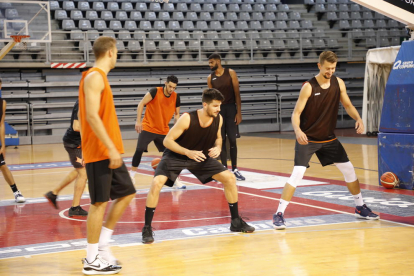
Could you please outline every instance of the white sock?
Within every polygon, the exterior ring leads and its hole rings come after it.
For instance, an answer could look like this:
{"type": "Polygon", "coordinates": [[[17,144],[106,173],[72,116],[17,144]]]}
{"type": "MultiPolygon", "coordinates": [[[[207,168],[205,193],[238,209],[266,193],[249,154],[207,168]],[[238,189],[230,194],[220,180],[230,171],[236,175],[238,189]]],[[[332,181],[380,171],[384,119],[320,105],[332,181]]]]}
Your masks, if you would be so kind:
{"type": "Polygon", "coordinates": [[[360,206],[364,205],[363,198],[362,199],[362,194],[360,193],[356,195],[353,195],[355,203],[356,206],[360,206]]]}
{"type": "Polygon", "coordinates": [[[103,226],[101,230],[99,241],[99,247],[102,247],[108,245],[114,230],[112,230],[103,226]]]}
{"type": "Polygon", "coordinates": [[[290,202],[282,199],[280,199],[280,202],[276,213],[280,212],[283,213],[285,212],[285,210],[290,202]]]}
{"type": "Polygon", "coordinates": [[[138,171],[135,171],[131,169],[129,172],[131,177],[134,177],[137,172],[138,171]]]}
{"type": "Polygon", "coordinates": [[[87,254],[86,261],[87,259],[88,263],[92,263],[96,258],[96,257],[98,254],[98,243],[94,244],[87,243],[87,254]]]}

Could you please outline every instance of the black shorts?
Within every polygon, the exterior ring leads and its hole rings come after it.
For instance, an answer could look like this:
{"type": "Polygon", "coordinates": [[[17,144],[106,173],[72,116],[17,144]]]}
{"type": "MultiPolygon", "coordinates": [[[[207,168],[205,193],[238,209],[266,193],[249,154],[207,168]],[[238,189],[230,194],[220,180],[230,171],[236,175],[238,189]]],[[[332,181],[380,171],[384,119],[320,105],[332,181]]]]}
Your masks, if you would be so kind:
{"type": "Polygon", "coordinates": [[[161,160],[156,169],[154,176],[163,175],[169,177],[165,185],[172,187],[176,179],[183,169],[187,169],[199,179],[201,183],[205,184],[213,180],[212,176],[227,170],[220,162],[213,158],[208,158],[202,162],[197,162],[191,159],[186,156],[179,155],[171,152],[170,150],[165,150],[161,160]]]}
{"type": "Polygon", "coordinates": [[[344,163],[349,161],[347,154],[341,143],[336,139],[330,142],[322,143],[311,143],[311,142],[306,145],[301,145],[296,141],[295,149],[295,153],[294,166],[302,166],[309,167],[309,161],[315,152],[322,166],[326,166],[335,163],[344,163]]]}
{"type": "Polygon", "coordinates": [[[68,153],[70,161],[72,165],[75,169],[78,169],[83,168],[82,163],[82,151],[80,145],[71,144],[67,143],[64,142],[64,145],[65,149],[68,153]]]}
{"type": "Polygon", "coordinates": [[[88,180],[88,184],[91,201],[91,204],[95,204],[97,202],[107,202],[111,198],[112,200],[130,195],[136,193],[136,191],[128,172],[128,170],[123,162],[122,166],[116,169],[112,169],[108,168],[109,164],[109,159],[99,161],[86,164],[86,169],[88,180]]]}
{"type": "Polygon", "coordinates": [[[4,158],[3,154],[0,154],[0,167],[6,164],[4,158]]]}
{"type": "Polygon", "coordinates": [[[165,146],[163,145],[163,141],[166,136],[166,135],[157,134],[145,131],[142,131],[139,135],[137,145],[137,149],[140,149],[141,151],[148,152],[148,145],[153,141],[159,152],[163,152],[165,150],[165,146]]]}

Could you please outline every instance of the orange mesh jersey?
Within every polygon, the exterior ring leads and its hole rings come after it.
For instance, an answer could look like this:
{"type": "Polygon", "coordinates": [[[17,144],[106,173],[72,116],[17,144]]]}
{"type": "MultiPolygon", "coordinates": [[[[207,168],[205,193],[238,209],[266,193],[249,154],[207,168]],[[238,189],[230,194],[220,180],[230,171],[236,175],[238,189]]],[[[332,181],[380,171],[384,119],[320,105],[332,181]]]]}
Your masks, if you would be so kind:
{"type": "Polygon", "coordinates": [[[108,150],[98,137],[95,134],[86,119],[85,99],[84,88],[84,80],[88,74],[95,71],[101,74],[104,81],[104,88],[101,94],[100,107],[98,113],[109,136],[120,154],[124,153],[124,149],[119,125],[114,104],[112,91],[105,73],[100,69],[94,67],[83,73],[79,88],[79,109],[80,115],[79,119],[81,126],[81,132],[82,152],[85,163],[90,163],[99,161],[109,159],[108,150]]]}
{"type": "Polygon", "coordinates": [[[167,135],[169,131],[169,127],[168,125],[174,114],[177,106],[176,104],[178,95],[173,91],[169,98],[165,96],[163,87],[157,87],[157,91],[155,95],[151,101],[146,105],[146,109],[143,121],[142,122],[143,130],[149,132],[163,135],[167,135]]]}

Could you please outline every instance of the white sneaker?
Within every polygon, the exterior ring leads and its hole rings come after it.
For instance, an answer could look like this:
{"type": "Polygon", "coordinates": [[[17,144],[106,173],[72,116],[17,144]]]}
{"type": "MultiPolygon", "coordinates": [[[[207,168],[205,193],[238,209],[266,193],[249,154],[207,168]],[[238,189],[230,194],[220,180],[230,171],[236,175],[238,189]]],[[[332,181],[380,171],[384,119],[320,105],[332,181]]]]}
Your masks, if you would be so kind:
{"type": "Polygon", "coordinates": [[[107,246],[103,246],[98,249],[99,255],[104,259],[110,264],[115,266],[120,265],[120,263],[112,253],[109,245],[105,245],[107,246]]]}
{"type": "Polygon", "coordinates": [[[98,254],[93,262],[89,263],[86,259],[86,258],[82,259],[83,264],[84,264],[82,272],[87,275],[106,275],[115,274],[120,272],[122,268],[121,266],[111,265],[98,254]]]}
{"type": "Polygon", "coordinates": [[[135,185],[135,181],[136,183],[135,178],[136,172],[129,171],[129,174],[131,178],[133,185],[135,185]]]}
{"type": "Polygon", "coordinates": [[[16,203],[24,203],[26,201],[24,197],[23,196],[20,191],[16,191],[18,192],[14,192],[15,200],[16,203]]]}
{"type": "Polygon", "coordinates": [[[181,180],[177,177],[176,181],[174,183],[174,187],[176,187],[178,189],[186,189],[186,185],[185,184],[181,182],[181,180]]]}

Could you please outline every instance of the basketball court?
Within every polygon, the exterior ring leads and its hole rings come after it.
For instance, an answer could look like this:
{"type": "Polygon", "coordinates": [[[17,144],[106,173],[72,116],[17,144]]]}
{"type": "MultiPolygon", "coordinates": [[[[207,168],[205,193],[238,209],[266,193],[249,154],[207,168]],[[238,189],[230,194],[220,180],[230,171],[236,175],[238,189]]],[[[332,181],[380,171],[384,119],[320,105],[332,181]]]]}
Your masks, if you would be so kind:
{"type": "MultiPolygon", "coordinates": [[[[247,180],[243,182],[238,182],[240,213],[248,222],[256,227],[256,232],[249,234],[232,233],[229,229],[229,210],[220,183],[211,182],[203,186],[188,172],[183,172],[183,181],[188,185],[186,190],[164,187],[154,216],[155,243],[148,245],[141,244],[141,237],[146,197],[153,173],[150,163],[152,159],[159,156],[153,144],[141,163],[136,181],[137,194],[115,230],[112,245],[113,252],[125,265],[119,275],[275,275],[301,275],[387,275],[391,274],[410,275],[414,270],[409,261],[414,243],[411,238],[414,222],[414,193],[407,190],[387,190],[378,186],[375,139],[349,137],[341,138],[352,162],[357,169],[365,202],[382,218],[378,221],[368,221],[357,219],[353,216],[354,202],[335,166],[323,168],[314,158],[286,213],[288,229],[284,230],[273,230],[271,218],[276,209],[283,186],[290,174],[293,163],[294,141],[290,135],[266,134],[239,138],[240,166],[247,180]]],[[[25,204],[15,204],[6,185],[2,185],[1,216],[0,275],[19,275],[23,270],[25,275],[43,275],[46,269],[50,275],[80,275],[82,265],[80,260],[84,257],[86,244],[86,223],[84,218],[68,218],[68,212],[73,194],[72,186],[62,191],[59,197],[59,210],[53,209],[42,195],[54,187],[70,168],[63,146],[53,145],[22,146],[15,150],[8,151],[8,164],[27,200],[25,204]]],[[[129,166],[135,147],[135,140],[125,140],[125,161],[129,166]]],[[[89,199],[86,190],[81,203],[87,211],[89,207],[89,199]]]]}

